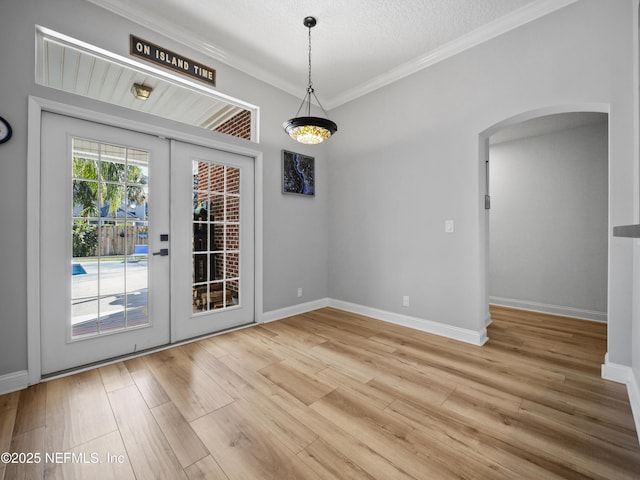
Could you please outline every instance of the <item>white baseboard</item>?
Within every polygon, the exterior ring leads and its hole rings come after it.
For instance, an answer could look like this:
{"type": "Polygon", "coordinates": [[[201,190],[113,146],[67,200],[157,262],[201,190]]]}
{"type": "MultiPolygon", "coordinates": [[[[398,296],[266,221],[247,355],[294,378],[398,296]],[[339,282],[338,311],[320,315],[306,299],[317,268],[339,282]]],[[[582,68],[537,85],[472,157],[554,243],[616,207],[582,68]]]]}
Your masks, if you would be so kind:
{"type": "Polygon", "coordinates": [[[309,312],[318,309],[326,307],[329,305],[329,299],[326,298],[295,305],[275,310],[264,312],[262,316],[261,323],[266,323],[309,312]]]}
{"type": "Polygon", "coordinates": [[[479,346],[484,344],[488,339],[485,327],[480,331],[476,331],[448,325],[419,318],[377,309],[339,300],[329,299],[329,306],[346,311],[363,315],[380,320],[437,335],[449,338],[479,346]]]}
{"type": "Polygon", "coordinates": [[[630,382],[633,375],[630,367],[614,363],[608,361],[608,354],[605,358],[605,363],[601,367],[601,374],[602,378],[608,380],[613,381],[617,383],[627,384],[630,382]]]}
{"type": "Polygon", "coordinates": [[[380,320],[453,339],[479,346],[484,344],[488,339],[485,328],[480,331],[475,331],[418,318],[377,309],[335,299],[326,298],[263,313],[262,318],[263,323],[274,321],[293,316],[298,315],[329,306],[338,309],[371,317],[380,320]]]}
{"type": "Polygon", "coordinates": [[[637,379],[635,375],[631,371],[631,378],[627,385],[627,389],[630,403],[637,433],[639,442],[640,442],[640,386],[637,379]]]}
{"type": "Polygon", "coordinates": [[[601,373],[602,378],[619,383],[626,384],[630,404],[637,434],[640,443],[640,390],[638,382],[631,367],[608,362],[608,353],[605,358],[605,362],[602,366],[601,373]]]}
{"type": "Polygon", "coordinates": [[[607,322],[607,313],[570,307],[546,304],[536,302],[511,299],[500,297],[496,297],[490,296],[489,301],[491,304],[508,307],[544,313],[548,314],[564,316],[593,321],[602,322],[607,322]]]}
{"type": "Polygon", "coordinates": [[[29,384],[28,371],[24,370],[7,374],[0,376],[0,395],[1,395],[23,389],[28,387],[29,384]]]}

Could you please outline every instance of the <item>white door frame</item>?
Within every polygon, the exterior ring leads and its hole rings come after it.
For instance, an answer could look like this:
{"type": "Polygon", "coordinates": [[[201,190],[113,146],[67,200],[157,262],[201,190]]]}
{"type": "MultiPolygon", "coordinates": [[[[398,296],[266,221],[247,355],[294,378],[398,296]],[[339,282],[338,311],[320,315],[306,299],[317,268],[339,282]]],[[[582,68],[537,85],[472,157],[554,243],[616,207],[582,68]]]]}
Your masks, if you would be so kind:
{"type": "MultiPolygon", "coordinates": [[[[486,329],[491,322],[489,307],[490,302],[489,295],[489,210],[485,209],[485,201],[486,187],[488,182],[486,164],[489,159],[489,140],[490,136],[507,127],[515,125],[528,120],[548,115],[577,112],[596,112],[608,114],[609,121],[608,126],[610,136],[610,105],[605,103],[575,103],[541,107],[516,114],[500,121],[479,133],[478,138],[479,143],[478,182],[478,212],[480,265],[479,274],[480,298],[479,311],[479,317],[484,323],[480,326],[486,335],[486,329]]],[[[608,301],[607,314],[610,306],[609,296],[611,291],[610,282],[611,275],[610,268],[611,262],[610,241],[611,237],[609,232],[607,255],[608,266],[607,271],[607,297],[608,301]]],[[[612,232],[611,215],[608,207],[607,215],[608,231],[612,232]]],[[[609,138],[608,164],[610,164],[611,155],[610,150],[611,143],[609,138]]],[[[609,183],[607,191],[611,192],[611,187],[609,183]]]]}
{"type": "Polygon", "coordinates": [[[46,111],[162,137],[243,155],[254,158],[255,164],[255,208],[254,212],[255,238],[255,266],[254,281],[255,289],[254,300],[255,322],[261,324],[263,313],[263,212],[262,208],[263,188],[263,155],[260,151],[230,142],[209,138],[211,132],[207,132],[208,137],[185,133],[171,129],[79,107],[43,98],[30,96],[28,102],[28,125],[27,178],[27,211],[31,212],[27,219],[27,338],[28,360],[28,384],[32,385],[41,382],[40,281],[40,221],[39,208],[41,200],[40,194],[41,142],[41,112],[46,111]]]}

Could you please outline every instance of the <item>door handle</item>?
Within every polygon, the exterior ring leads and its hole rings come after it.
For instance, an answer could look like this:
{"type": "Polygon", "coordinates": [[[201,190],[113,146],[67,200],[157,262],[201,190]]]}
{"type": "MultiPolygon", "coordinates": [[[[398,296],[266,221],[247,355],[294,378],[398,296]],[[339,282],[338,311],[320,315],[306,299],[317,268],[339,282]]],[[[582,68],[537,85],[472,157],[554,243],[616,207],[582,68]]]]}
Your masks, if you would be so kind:
{"type": "Polygon", "coordinates": [[[151,255],[157,256],[155,255],[164,256],[168,256],[169,254],[169,250],[166,248],[162,248],[164,249],[161,249],[157,252],[152,252],[154,253],[151,255]]]}

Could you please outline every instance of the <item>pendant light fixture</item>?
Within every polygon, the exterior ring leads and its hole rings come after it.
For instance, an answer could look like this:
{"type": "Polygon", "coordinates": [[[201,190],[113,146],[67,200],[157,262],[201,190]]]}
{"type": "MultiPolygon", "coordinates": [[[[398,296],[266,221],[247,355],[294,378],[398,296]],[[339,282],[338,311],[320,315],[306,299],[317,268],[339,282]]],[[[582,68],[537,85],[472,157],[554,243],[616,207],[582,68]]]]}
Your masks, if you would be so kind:
{"type": "Polygon", "coordinates": [[[311,116],[311,96],[313,96],[324,113],[325,117],[329,117],[315,94],[311,77],[311,29],[317,24],[317,20],[311,16],[304,17],[303,23],[308,29],[309,46],[308,51],[308,85],[306,94],[297,112],[295,117],[283,123],[283,127],[286,133],[292,138],[300,143],[309,144],[317,144],[329,139],[337,130],[337,125],[332,121],[327,118],[317,117],[311,116]],[[297,116],[305,105],[306,103],[306,116],[297,116]]]}

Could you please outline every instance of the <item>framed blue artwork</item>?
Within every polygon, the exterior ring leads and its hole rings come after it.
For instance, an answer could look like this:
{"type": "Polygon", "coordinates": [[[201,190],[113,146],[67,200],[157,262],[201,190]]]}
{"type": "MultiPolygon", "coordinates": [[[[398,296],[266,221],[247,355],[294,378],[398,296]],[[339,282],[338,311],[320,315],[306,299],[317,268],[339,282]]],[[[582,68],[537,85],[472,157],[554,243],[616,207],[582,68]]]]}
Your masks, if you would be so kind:
{"type": "Polygon", "coordinates": [[[314,157],[309,156],[293,152],[286,150],[282,150],[282,192],[286,194],[295,194],[309,196],[315,196],[315,174],[314,157]]]}

